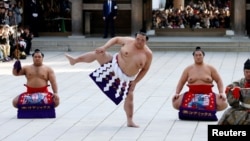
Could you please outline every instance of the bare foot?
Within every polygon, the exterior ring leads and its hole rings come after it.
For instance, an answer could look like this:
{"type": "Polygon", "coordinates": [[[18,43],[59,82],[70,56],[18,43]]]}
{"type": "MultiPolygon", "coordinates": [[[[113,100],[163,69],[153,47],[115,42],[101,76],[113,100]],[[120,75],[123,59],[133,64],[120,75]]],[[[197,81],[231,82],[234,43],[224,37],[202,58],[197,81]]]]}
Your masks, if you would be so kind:
{"type": "Polygon", "coordinates": [[[74,65],[76,63],[73,57],[67,54],[65,54],[65,56],[69,61],[70,65],[74,65]]]}
{"type": "Polygon", "coordinates": [[[137,126],[133,121],[131,121],[127,123],[127,127],[130,127],[139,128],[138,124],[137,126]]]}

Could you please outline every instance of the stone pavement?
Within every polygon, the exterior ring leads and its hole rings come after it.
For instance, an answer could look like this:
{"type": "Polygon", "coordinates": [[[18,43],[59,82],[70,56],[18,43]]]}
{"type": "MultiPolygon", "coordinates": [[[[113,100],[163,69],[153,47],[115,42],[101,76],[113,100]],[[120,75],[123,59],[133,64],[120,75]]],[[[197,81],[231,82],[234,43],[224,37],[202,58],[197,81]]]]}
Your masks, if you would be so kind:
{"type": "MultiPolygon", "coordinates": [[[[55,71],[59,88],[59,94],[61,98],[61,104],[56,109],[56,118],[52,119],[17,119],[17,109],[12,107],[12,99],[25,90],[24,84],[27,80],[22,76],[16,77],[12,75],[12,68],[14,61],[0,64],[0,141],[15,141],[19,140],[24,141],[100,141],[194,141],[207,141],[207,130],[209,124],[215,124],[218,122],[183,121],[178,119],[178,111],[173,109],[171,103],[171,99],[175,91],[175,87],[184,68],[189,64],[193,63],[192,51],[153,51],[153,60],[151,68],[145,78],[136,86],[134,102],[135,103],[134,120],[140,126],[140,128],[130,128],[126,126],[126,122],[125,113],[123,109],[123,103],[117,106],[110,101],[97,87],[89,77],[89,73],[98,67],[97,61],[90,64],[82,63],[71,67],[64,56],[64,52],[44,51],[45,56],[44,63],[53,67],[55,71]]],[[[216,52],[206,51],[205,62],[214,65],[218,70],[222,78],[225,85],[236,79],[238,79],[243,76],[243,64],[247,58],[250,58],[250,52],[216,52]]],[[[21,60],[23,66],[32,63],[32,59],[29,55],[26,60],[21,60]]],[[[83,52],[69,52],[71,55],[76,56],[83,52]]],[[[217,112],[218,119],[220,118],[223,112],[217,112]]],[[[213,91],[217,92],[216,84],[213,91]]],[[[183,91],[187,90],[186,86],[183,91]]]]}

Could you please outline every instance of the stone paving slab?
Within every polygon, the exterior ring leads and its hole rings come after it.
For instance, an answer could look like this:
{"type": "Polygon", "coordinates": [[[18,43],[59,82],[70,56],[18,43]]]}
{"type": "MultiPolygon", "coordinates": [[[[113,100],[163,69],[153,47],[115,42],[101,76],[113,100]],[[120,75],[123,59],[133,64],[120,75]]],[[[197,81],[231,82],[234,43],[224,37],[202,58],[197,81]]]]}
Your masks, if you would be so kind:
{"type": "MultiPolygon", "coordinates": [[[[45,56],[44,63],[53,67],[55,71],[59,88],[59,94],[61,98],[61,104],[56,109],[56,118],[52,119],[17,119],[17,109],[12,107],[12,99],[17,95],[25,90],[24,84],[27,80],[22,76],[16,77],[12,75],[12,67],[14,62],[0,63],[0,141],[15,141],[19,140],[26,141],[99,141],[191,141],[207,141],[207,125],[212,124],[216,124],[216,122],[183,121],[178,119],[178,111],[173,109],[171,103],[171,99],[175,91],[175,87],[184,68],[189,64],[193,63],[192,51],[155,51],[153,54],[153,60],[152,65],[147,75],[136,87],[134,100],[135,106],[134,119],[136,123],[140,125],[140,128],[132,128],[126,127],[126,122],[125,113],[123,109],[123,103],[117,106],[112,103],[97,87],[89,77],[89,73],[98,67],[97,62],[89,64],[83,63],[70,66],[64,56],[64,52],[56,52],[44,51],[45,56]]],[[[222,78],[225,86],[233,80],[243,77],[243,64],[247,58],[250,58],[250,52],[211,52],[207,51],[205,58],[206,62],[215,66],[218,70],[222,78]]],[[[21,60],[23,66],[32,63],[31,56],[30,55],[26,60],[21,60]]],[[[71,55],[76,56],[83,52],[69,52],[71,55]]],[[[216,113],[219,119],[224,111],[216,113]]],[[[216,84],[213,91],[217,92],[216,84]]],[[[183,91],[187,90],[186,86],[183,91]]]]}

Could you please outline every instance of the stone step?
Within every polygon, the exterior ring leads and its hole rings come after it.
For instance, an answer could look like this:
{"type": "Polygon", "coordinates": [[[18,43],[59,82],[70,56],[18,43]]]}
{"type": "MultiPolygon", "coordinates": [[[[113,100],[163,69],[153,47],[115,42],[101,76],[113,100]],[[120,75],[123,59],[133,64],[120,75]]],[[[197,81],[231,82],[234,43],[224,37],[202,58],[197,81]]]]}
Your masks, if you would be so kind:
{"type": "MultiPolygon", "coordinates": [[[[161,51],[174,51],[172,50],[181,51],[186,51],[193,50],[196,46],[200,46],[207,51],[244,51],[250,51],[250,41],[248,37],[241,37],[237,38],[235,37],[158,37],[152,36],[154,37],[149,37],[148,45],[152,50],[161,51]]],[[[105,39],[98,37],[91,38],[87,38],[83,36],[77,37],[40,37],[32,39],[32,49],[38,48],[45,51],[91,51],[97,47],[101,46],[107,42],[109,38],[105,39]]],[[[114,46],[108,50],[117,50],[120,46],[114,46]]]]}

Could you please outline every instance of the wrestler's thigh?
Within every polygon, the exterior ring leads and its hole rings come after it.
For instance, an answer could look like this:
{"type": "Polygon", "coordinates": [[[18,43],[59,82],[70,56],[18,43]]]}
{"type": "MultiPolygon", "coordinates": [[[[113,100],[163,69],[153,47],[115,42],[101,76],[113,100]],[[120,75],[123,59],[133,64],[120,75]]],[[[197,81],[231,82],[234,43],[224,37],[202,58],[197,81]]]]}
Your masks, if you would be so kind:
{"type": "Polygon", "coordinates": [[[112,55],[110,53],[106,52],[104,53],[98,53],[97,58],[96,56],[96,60],[97,60],[99,64],[104,64],[112,60],[112,55]]]}

